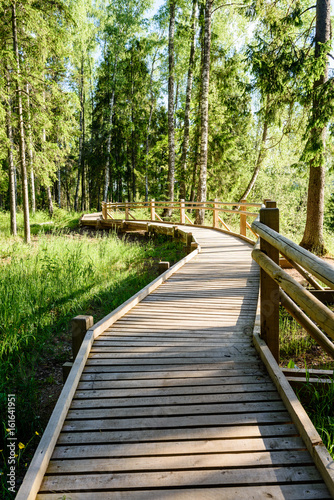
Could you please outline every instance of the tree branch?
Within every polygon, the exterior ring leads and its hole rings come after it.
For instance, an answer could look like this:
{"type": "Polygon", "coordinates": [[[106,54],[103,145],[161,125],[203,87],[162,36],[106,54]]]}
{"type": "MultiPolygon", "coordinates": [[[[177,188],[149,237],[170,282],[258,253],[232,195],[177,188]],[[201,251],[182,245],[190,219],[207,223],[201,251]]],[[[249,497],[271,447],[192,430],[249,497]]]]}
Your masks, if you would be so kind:
{"type": "Polygon", "coordinates": [[[304,10],[300,15],[301,16],[306,12],[312,9],[315,9],[316,7],[316,5],[314,5],[304,10]]]}
{"type": "Polygon", "coordinates": [[[215,11],[223,7],[230,6],[235,6],[244,7],[242,8],[248,7],[247,5],[235,3],[229,3],[227,4],[223,4],[219,6],[212,10],[211,15],[212,16],[215,11]]]}

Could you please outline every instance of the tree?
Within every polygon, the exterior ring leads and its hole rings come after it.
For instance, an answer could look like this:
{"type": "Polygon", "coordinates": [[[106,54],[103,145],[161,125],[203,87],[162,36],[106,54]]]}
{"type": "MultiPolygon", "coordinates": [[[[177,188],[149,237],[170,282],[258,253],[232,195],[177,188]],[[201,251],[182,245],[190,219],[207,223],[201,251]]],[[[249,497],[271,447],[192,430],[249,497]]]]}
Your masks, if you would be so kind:
{"type": "Polygon", "coordinates": [[[195,59],[196,16],[197,0],[193,0],[191,19],[191,29],[190,27],[191,37],[188,71],[187,79],[186,96],[184,115],[184,128],[182,148],[180,167],[180,199],[186,199],[186,176],[187,154],[189,145],[190,127],[190,108],[192,92],[193,78],[195,59]]]}
{"type": "Polygon", "coordinates": [[[31,242],[30,233],[29,209],[28,185],[26,163],[26,145],[24,124],[22,100],[22,88],[20,64],[18,42],[18,36],[16,12],[16,1],[13,0],[12,5],[12,25],[13,45],[13,49],[16,62],[16,87],[18,103],[19,136],[20,140],[19,141],[20,156],[21,172],[23,199],[24,229],[25,240],[28,244],[31,242]]]}
{"type": "Polygon", "coordinates": [[[324,108],[326,105],[324,98],[326,91],[325,87],[328,80],[327,56],[328,46],[331,36],[331,20],[330,13],[331,5],[330,0],[317,0],[316,15],[315,50],[314,55],[316,62],[320,61],[321,72],[318,78],[314,81],[313,90],[313,100],[311,121],[312,125],[308,147],[311,151],[307,209],[307,216],[304,234],[300,244],[305,248],[317,254],[323,254],[326,252],[324,244],[323,233],[324,207],[325,167],[325,160],[324,155],[326,140],[326,122],[323,118],[327,115],[324,108]]]}
{"type": "MultiPolygon", "coordinates": [[[[201,110],[201,127],[200,150],[200,167],[197,202],[206,202],[207,186],[207,169],[208,147],[208,99],[209,91],[210,69],[211,28],[211,15],[213,0],[206,0],[204,15],[204,29],[203,52],[202,77],[202,89],[200,102],[201,110]]],[[[201,209],[197,211],[196,220],[197,224],[204,224],[204,214],[205,210],[201,209]]]]}
{"type": "MultiPolygon", "coordinates": [[[[176,0],[169,0],[169,13],[170,19],[169,23],[168,54],[169,68],[168,75],[168,148],[169,152],[168,163],[168,201],[174,201],[174,189],[175,167],[175,142],[174,119],[174,65],[174,44],[175,22],[175,18],[176,0]]],[[[169,210],[165,210],[165,215],[170,216],[172,212],[170,208],[169,210]]]]}

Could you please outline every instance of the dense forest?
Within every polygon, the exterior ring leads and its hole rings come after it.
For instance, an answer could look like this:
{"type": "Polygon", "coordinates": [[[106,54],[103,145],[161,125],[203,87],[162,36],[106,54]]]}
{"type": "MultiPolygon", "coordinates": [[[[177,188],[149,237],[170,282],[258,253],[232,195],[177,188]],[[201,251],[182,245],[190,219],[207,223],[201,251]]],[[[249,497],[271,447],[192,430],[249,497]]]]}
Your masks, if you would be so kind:
{"type": "Polygon", "coordinates": [[[333,123],[334,94],[332,69],[330,0],[244,0],[240,2],[212,0],[164,0],[158,7],[150,0],[1,0],[0,143],[0,209],[10,210],[12,234],[16,234],[16,210],[24,211],[26,242],[30,241],[29,214],[38,209],[48,209],[51,215],[55,206],[76,211],[100,210],[102,200],[125,201],[156,199],[205,201],[216,198],[226,201],[274,199],[285,209],[284,222],[289,231],[300,227],[303,246],[320,254],[325,252],[323,227],[333,230],[334,223],[330,208],[334,206],[333,161],[333,123]]]}

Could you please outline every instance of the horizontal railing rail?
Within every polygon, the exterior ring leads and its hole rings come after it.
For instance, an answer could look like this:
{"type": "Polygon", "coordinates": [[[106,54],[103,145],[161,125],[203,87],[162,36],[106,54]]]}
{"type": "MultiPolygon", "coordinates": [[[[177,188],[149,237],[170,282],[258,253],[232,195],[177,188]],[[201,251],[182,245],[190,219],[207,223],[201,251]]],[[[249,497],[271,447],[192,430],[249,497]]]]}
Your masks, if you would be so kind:
{"type": "Polygon", "coordinates": [[[131,210],[145,209],[149,211],[149,218],[139,220],[145,220],[165,222],[169,222],[168,217],[164,217],[161,211],[175,211],[179,212],[179,223],[186,225],[195,225],[189,216],[189,211],[198,210],[203,210],[212,214],[212,227],[217,229],[222,228],[224,231],[233,232],[220,215],[224,213],[237,215],[240,219],[240,235],[246,237],[247,230],[256,235],[247,220],[247,217],[258,217],[258,211],[251,211],[247,209],[260,209],[263,204],[250,202],[243,200],[239,202],[225,202],[217,200],[203,202],[187,201],[183,200],[175,201],[156,201],[153,199],[147,202],[128,202],[122,203],[114,202],[102,202],[102,216],[103,220],[112,220],[116,221],[123,218],[126,220],[136,220],[136,218],[131,212],[131,210]],[[156,212],[160,210],[160,215],[156,212]]]}
{"type": "Polygon", "coordinates": [[[252,252],[252,257],[260,265],[260,302],[261,336],[268,346],[275,358],[279,363],[279,304],[281,303],[296,320],[316,341],[328,354],[334,358],[334,345],[331,339],[334,339],[334,313],[311,292],[326,293],[326,289],[313,278],[315,277],[332,290],[334,289],[334,268],[326,262],[301,247],[279,233],[279,212],[275,202],[267,202],[266,206],[260,210],[259,220],[254,221],[251,228],[260,236],[252,252]],[[309,288],[305,288],[279,266],[279,253],[308,281],[309,288]]]}

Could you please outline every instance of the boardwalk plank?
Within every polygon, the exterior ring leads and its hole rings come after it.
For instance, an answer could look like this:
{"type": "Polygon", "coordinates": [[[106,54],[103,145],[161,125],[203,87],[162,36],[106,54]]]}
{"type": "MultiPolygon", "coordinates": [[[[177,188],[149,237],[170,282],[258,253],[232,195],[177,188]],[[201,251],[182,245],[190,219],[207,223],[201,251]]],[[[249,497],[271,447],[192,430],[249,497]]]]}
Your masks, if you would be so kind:
{"type": "Polygon", "coordinates": [[[175,471],[129,473],[78,475],[45,476],[41,486],[41,492],[50,491],[78,491],[94,489],[103,489],[112,490],[130,488],[184,487],[197,485],[202,486],[208,485],[216,486],[260,484],[300,482],[309,481],[313,483],[321,480],[321,476],[314,466],[298,466],[294,467],[267,467],[264,474],[263,468],[239,469],[229,469],[217,470],[213,469],[192,471],[187,471],[186,475],[183,471],[175,471]]]}
{"type": "MultiPolygon", "coordinates": [[[[323,484],[288,484],[290,485],[270,486],[240,486],[224,487],[223,492],[221,488],[211,488],[163,489],[149,490],[101,492],[89,492],[71,493],[71,500],[205,500],[247,500],[321,500],[326,500],[332,498],[327,489],[323,484]]],[[[51,493],[49,494],[39,494],[36,500],[59,500],[59,493],[51,493]]]]}

